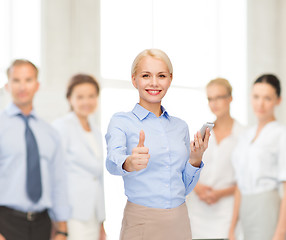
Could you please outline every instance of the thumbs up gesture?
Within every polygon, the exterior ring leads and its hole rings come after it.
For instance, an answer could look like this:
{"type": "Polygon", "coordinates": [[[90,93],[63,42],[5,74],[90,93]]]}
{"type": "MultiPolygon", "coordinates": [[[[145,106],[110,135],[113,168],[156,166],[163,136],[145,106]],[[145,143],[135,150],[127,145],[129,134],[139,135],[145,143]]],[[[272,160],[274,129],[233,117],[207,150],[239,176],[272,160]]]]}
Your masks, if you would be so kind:
{"type": "Polygon", "coordinates": [[[145,136],[145,134],[143,130],[141,130],[139,136],[139,141],[137,147],[133,148],[132,151],[132,155],[128,156],[123,165],[123,169],[129,172],[135,171],[139,171],[147,167],[148,162],[150,157],[149,150],[148,148],[144,146],[145,136]]]}

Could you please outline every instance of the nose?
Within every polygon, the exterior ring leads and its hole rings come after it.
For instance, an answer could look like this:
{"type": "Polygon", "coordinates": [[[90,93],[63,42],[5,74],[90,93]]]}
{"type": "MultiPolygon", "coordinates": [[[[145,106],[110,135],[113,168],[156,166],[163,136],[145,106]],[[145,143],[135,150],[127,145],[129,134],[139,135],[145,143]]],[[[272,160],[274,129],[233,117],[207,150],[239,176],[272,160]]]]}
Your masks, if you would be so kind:
{"type": "Polygon", "coordinates": [[[156,75],[154,75],[151,79],[150,85],[154,87],[158,86],[158,79],[156,75]]]}
{"type": "Polygon", "coordinates": [[[261,98],[257,101],[257,105],[260,109],[263,108],[264,104],[263,98],[262,100],[261,98]]]}
{"type": "Polygon", "coordinates": [[[20,90],[22,91],[26,89],[26,83],[25,82],[21,82],[20,85],[20,90]]]}

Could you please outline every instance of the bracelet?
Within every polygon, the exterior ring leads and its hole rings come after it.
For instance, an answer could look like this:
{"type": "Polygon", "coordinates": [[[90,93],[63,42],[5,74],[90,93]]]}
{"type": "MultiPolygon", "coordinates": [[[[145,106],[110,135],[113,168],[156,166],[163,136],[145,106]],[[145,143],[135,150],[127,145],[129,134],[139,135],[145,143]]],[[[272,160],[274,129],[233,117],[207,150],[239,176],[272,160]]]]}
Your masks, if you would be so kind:
{"type": "Polygon", "coordinates": [[[58,234],[63,235],[67,237],[68,235],[68,233],[67,232],[57,231],[56,230],[56,234],[58,234]]]}

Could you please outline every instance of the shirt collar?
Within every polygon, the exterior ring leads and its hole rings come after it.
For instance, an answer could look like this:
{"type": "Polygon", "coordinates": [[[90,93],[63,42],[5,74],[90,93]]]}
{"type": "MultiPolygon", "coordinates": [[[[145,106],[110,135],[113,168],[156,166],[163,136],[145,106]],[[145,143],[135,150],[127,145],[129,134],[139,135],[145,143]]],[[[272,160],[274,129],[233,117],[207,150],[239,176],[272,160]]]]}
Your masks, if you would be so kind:
{"type": "MultiPolygon", "coordinates": [[[[22,114],[21,110],[13,103],[10,103],[6,108],[5,110],[9,117],[10,115],[10,117],[15,116],[21,114],[22,114]]],[[[34,118],[37,119],[37,115],[35,113],[34,108],[30,113],[29,115],[34,118]]]]}
{"type": "MultiPolygon", "coordinates": [[[[133,109],[132,111],[141,121],[145,118],[150,114],[151,114],[151,112],[147,110],[139,104],[137,103],[133,109]]],[[[162,105],[161,108],[162,112],[161,116],[165,116],[168,120],[169,119],[169,115],[168,113],[162,105]]]]}

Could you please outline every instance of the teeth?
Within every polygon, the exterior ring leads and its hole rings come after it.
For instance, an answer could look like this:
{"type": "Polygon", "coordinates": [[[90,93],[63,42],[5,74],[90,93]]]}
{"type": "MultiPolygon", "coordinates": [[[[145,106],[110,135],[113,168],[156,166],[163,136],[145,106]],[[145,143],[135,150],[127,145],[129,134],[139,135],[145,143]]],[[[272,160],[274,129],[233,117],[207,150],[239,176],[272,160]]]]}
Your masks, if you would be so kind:
{"type": "Polygon", "coordinates": [[[148,91],[152,94],[155,94],[159,92],[158,90],[150,90],[148,91]]]}

